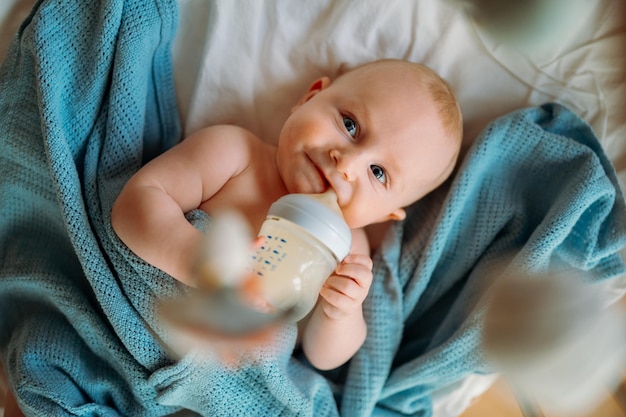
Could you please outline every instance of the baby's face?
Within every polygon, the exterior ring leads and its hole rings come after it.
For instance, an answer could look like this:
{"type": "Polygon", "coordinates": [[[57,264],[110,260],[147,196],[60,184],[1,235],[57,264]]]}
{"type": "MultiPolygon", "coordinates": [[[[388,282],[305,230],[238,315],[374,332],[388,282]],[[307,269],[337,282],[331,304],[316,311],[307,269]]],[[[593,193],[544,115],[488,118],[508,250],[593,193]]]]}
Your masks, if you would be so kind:
{"type": "Polygon", "coordinates": [[[402,208],[414,202],[441,184],[453,169],[459,145],[446,135],[435,105],[428,91],[415,81],[416,71],[405,65],[385,63],[368,66],[344,75],[329,85],[327,79],[312,87],[308,95],[295,108],[283,127],[279,140],[278,167],[284,181],[290,193],[320,193],[330,186],[335,190],[346,221],[353,228],[361,227],[375,222],[405,217],[402,208]]]}

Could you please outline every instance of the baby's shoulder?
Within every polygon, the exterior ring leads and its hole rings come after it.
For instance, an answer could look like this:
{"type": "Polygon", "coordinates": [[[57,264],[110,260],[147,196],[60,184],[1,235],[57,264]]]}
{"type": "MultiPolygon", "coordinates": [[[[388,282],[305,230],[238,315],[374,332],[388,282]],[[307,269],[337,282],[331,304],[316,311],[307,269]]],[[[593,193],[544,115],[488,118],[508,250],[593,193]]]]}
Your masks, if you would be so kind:
{"type": "Polygon", "coordinates": [[[193,134],[190,138],[195,137],[204,142],[227,144],[239,146],[256,146],[262,142],[255,134],[244,128],[234,125],[222,124],[207,127],[200,130],[193,134]]]}
{"type": "Polygon", "coordinates": [[[191,151],[206,154],[210,154],[215,159],[219,159],[223,158],[230,159],[237,157],[247,160],[253,159],[254,156],[258,151],[264,145],[260,138],[245,128],[233,125],[221,124],[207,127],[197,131],[184,140],[190,142],[191,151]]]}

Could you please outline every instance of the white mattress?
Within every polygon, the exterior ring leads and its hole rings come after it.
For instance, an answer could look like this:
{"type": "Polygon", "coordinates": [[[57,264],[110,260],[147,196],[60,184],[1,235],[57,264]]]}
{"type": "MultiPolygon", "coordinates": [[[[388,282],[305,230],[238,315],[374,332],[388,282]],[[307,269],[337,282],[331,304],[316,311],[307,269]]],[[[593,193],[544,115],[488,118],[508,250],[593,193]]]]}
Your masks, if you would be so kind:
{"type": "MultiPolygon", "coordinates": [[[[321,75],[336,76],[341,69],[385,57],[403,58],[430,66],[446,79],[456,91],[464,114],[465,144],[469,144],[489,121],[512,110],[549,101],[557,101],[570,107],[591,124],[616,168],[623,187],[626,183],[626,92],[624,56],[626,29],[619,10],[622,0],[585,0],[582,11],[559,27],[559,31],[526,54],[520,54],[491,38],[449,1],[431,0],[329,0],[302,1],[283,0],[178,0],[180,7],[180,25],[174,48],[176,84],[181,116],[186,133],[217,123],[234,123],[250,129],[266,141],[274,143],[291,107],[312,81],[321,75]]],[[[458,415],[477,396],[490,386],[494,378],[473,376],[435,397],[435,414],[439,417],[458,415]]],[[[5,0],[0,3],[0,58],[4,54],[13,34],[35,1],[31,0],[5,0]]],[[[616,279],[608,297],[613,300],[623,294],[624,283],[616,279]]],[[[0,379],[0,416],[5,385],[0,379]]]]}

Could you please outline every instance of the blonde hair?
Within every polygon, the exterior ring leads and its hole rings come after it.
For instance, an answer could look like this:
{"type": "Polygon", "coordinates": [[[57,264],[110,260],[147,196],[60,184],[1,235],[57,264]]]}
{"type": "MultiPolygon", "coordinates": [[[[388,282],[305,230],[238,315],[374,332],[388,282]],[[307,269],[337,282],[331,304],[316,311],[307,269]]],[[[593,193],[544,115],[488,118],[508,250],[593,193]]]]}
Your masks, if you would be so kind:
{"type": "Polygon", "coordinates": [[[422,64],[412,63],[417,66],[422,76],[421,78],[424,85],[428,90],[437,106],[437,110],[442,122],[445,132],[449,135],[456,141],[461,142],[463,133],[463,123],[461,110],[454,92],[449,84],[434,71],[428,67],[422,64]]]}

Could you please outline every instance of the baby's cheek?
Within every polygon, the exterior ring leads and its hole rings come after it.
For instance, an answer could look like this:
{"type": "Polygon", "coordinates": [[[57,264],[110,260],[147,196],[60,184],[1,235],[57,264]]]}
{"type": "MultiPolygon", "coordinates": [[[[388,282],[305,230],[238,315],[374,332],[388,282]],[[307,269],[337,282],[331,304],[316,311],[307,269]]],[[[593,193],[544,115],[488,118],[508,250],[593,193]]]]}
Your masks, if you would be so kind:
{"type": "Polygon", "coordinates": [[[369,211],[366,209],[361,209],[357,207],[353,204],[349,204],[348,206],[342,207],[342,213],[346,222],[351,229],[358,229],[366,226],[374,222],[375,220],[373,215],[373,211],[369,211]]]}

